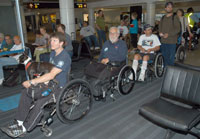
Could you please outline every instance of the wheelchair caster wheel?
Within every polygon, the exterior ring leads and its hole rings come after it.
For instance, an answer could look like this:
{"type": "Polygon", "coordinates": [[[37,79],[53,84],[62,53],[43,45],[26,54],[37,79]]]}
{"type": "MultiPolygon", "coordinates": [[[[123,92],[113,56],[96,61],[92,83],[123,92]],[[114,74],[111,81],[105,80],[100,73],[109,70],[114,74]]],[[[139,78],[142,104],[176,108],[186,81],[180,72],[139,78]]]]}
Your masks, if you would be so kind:
{"type": "Polygon", "coordinates": [[[42,127],[41,130],[46,137],[50,137],[51,136],[53,132],[51,128],[46,127],[42,127]]]}

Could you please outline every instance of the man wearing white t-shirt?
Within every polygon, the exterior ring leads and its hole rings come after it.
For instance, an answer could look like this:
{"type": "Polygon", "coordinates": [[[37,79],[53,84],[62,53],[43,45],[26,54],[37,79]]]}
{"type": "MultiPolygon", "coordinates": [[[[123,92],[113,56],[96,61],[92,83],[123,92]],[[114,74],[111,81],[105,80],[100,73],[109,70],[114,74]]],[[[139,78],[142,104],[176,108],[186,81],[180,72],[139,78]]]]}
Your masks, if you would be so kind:
{"type": "Polygon", "coordinates": [[[145,72],[147,68],[147,63],[149,59],[152,59],[153,55],[154,52],[159,50],[161,44],[157,36],[153,34],[152,33],[152,26],[151,26],[148,24],[147,23],[144,27],[144,33],[146,34],[141,35],[139,39],[137,48],[141,51],[139,52],[141,53],[135,54],[134,59],[132,65],[133,70],[134,70],[136,76],[136,74],[138,66],[138,60],[141,60],[142,58],[143,62],[141,67],[141,71],[138,80],[140,81],[144,81],[145,76],[145,72]]]}
{"type": "Polygon", "coordinates": [[[123,40],[125,40],[129,32],[128,27],[127,29],[127,25],[126,27],[125,24],[124,20],[121,20],[121,24],[118,26],[119,32],[120,30],[120,34],[119,38],[123,40]]]}
{"type": "Polygon", "coordinates": [[[80,33],[81,37],[85,39],[88,43],[90,48],[92,49],[92,41],[94,43],[95,49],[100,49],[99,45],[97,41],[97,39],[95,35],[95,31],[94,28],[89,25],[88,24],[85,20],[83,23],[83,27],[81,28],[80,33]]]}
{"type": "MultiPolygon", "coordinates": [[[[10,54],[9,57],[1,57],[0,60],[0,85],[2,84],[4,77],[3,70],[3,66],[9,65],[13,65],[18,64],[19,60],[19,56],[20,58],[21,54],[16,53],[18,54],[10,54]]],[[[13,46],[10,50],[10,51],[14,51],[23,49],[20,38],[19,36],[14,36],[14,37],[13,39],[15,44],[13,46]]]]}

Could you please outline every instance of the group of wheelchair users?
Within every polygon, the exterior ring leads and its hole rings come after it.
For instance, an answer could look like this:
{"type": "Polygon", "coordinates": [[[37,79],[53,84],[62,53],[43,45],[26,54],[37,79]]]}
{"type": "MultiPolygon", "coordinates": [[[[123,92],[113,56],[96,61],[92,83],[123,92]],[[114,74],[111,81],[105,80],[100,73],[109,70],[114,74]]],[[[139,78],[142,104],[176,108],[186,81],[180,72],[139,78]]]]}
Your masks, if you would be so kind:
{"type": "MultiPolygon", "coordinates": [[[[51,34],[50,41],[50,45],[52,50],[50,56],[50,63],[54,64],[55,66],[50,72],[41,76],[40,77],[25,81],[22,85],[26,88],[23,89],[20,101],[16,115],[15,119],[9,124],[0,129],[9,136],[14,137],[22,137],[28,132],[34,129],[40,121],[43,114],[42,107],[52,98],[51,94],[45,97],[40,97],[33,102],[32,97],[31,90],[31,86],[34,86],[56,79],[58,83],[55,88],[54,92],[56,99],[59,93],[64,87],[68,82],[67,78],[62,78],[67,76],[71,68],[71,59],[69,55],[62,46],[65,42],[65,35],[59,32],[51,34]]],[[[152,27],[147,23],[144,27],[144,34],[140,36],[138,43],[138,48],[139,52],[135,54],[132,64],[132,68],[135,74],[130,74],[129,77],[130,80],[134,80],[145,81],[145,72],[147,69],[148,60],[153,60],[155,51],[159,51],[161,43],[156,35],[152,34],[152,27]],[[142,60],[141,69],[139,76],[140,77],[136,77],[138,69],[139,61],[142,60]]],[[[109,40],[105,42],[101,50],[99,59],[99,63],[103,64],[107,64],[110,62],[120,62],[122,63],[127,60],[128,51],[127,46],[125,41],[119,39],[119,30],[115,27],[111,27],[109,30],[109,40]]]]}

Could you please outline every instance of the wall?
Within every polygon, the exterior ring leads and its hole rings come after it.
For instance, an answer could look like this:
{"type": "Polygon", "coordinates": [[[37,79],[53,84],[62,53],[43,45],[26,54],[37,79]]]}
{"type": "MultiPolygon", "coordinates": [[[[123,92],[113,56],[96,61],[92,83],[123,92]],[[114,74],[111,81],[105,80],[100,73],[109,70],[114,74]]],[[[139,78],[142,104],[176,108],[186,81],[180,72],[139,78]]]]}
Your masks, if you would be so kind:
{"type": "Polygon", "coordinates": [[[13,36],[18,34],[17,31],[17,27],[16,20],[14,12],[14,8],[10,6],[0,6],[0,31],[1,32],[5,34],[9,34],[13,36]]]}

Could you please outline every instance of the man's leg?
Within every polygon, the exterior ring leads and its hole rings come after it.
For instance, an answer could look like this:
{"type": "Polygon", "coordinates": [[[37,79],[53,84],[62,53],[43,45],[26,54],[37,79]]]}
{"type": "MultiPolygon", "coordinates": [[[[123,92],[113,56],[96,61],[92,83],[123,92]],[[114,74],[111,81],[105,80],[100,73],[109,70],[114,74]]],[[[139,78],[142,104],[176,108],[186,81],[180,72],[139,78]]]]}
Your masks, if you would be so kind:
{"type": "Polygon", "coordinates": [[[97,30],[99,42],[100,47],[102,48],[102,39],[101,30],[97,30]]]}
{"type": "Polygon", "coordinates": [[[92,44],[91,40],[89,36],[85,37],[84,38],[87,42],[89,46],[89,48],[92,48],[92,44]]]}
{"type": "MultiPolygon", "coordinates": [[[[132,65],[133,71],[134,69],[135,76],[135,80],[137,80],[137,72],[138,64],[138,60],[142,59],[141,58],[140,54],[135,54],[134,59],[132,65]]],[[[133,79],[133,75],[132,76],[131,74],[130,79],[133,79]]]]}
{"type": "Polygon", "coordinates": [[[161,47],[161,52],[164,58],[164,66],[167,66],[168,64],[168,56],[170,55],[167,55],[167,44],[162,44],[161,47]]]}
{"type": "Polygon", "coordinates": [[[106,34],[104,30],[101,30],[102,36],[104,42],[105,44],[106,38],[106,34]]]}
{"type": "Polygon", "coordinates": [[[0,86],[2,83],[4,78],[3,67],[3,66],[10,65],[14,65],[18,64],[17,60],[13,58],[6,57],[2,57],[1,59],[0,57],[0,86]]]}
{"type": "Polygon", "coordinates": [[[169,52],[169,65],[172,65],[173,67],[175,59],[176,48],[176,44],[169,44],[168,48],[169,52]]]}
{"type": "Polygon", "coordinates": [[[93,42],[95,46],[96,49],[97,47],[98,49],[99,45],[97,41],[97,39],[95,35],[91,35],[90,38],[93,42]]]}
{"type": "Polygon", "coordinates": [[[143,61],[141,69],[140,75],[138,79],[140,81],[144,81],[145,75],[145,71],[146,71],[149,58],[148,54],[147,56],[146,54],[143,58],[143,61]]]}

